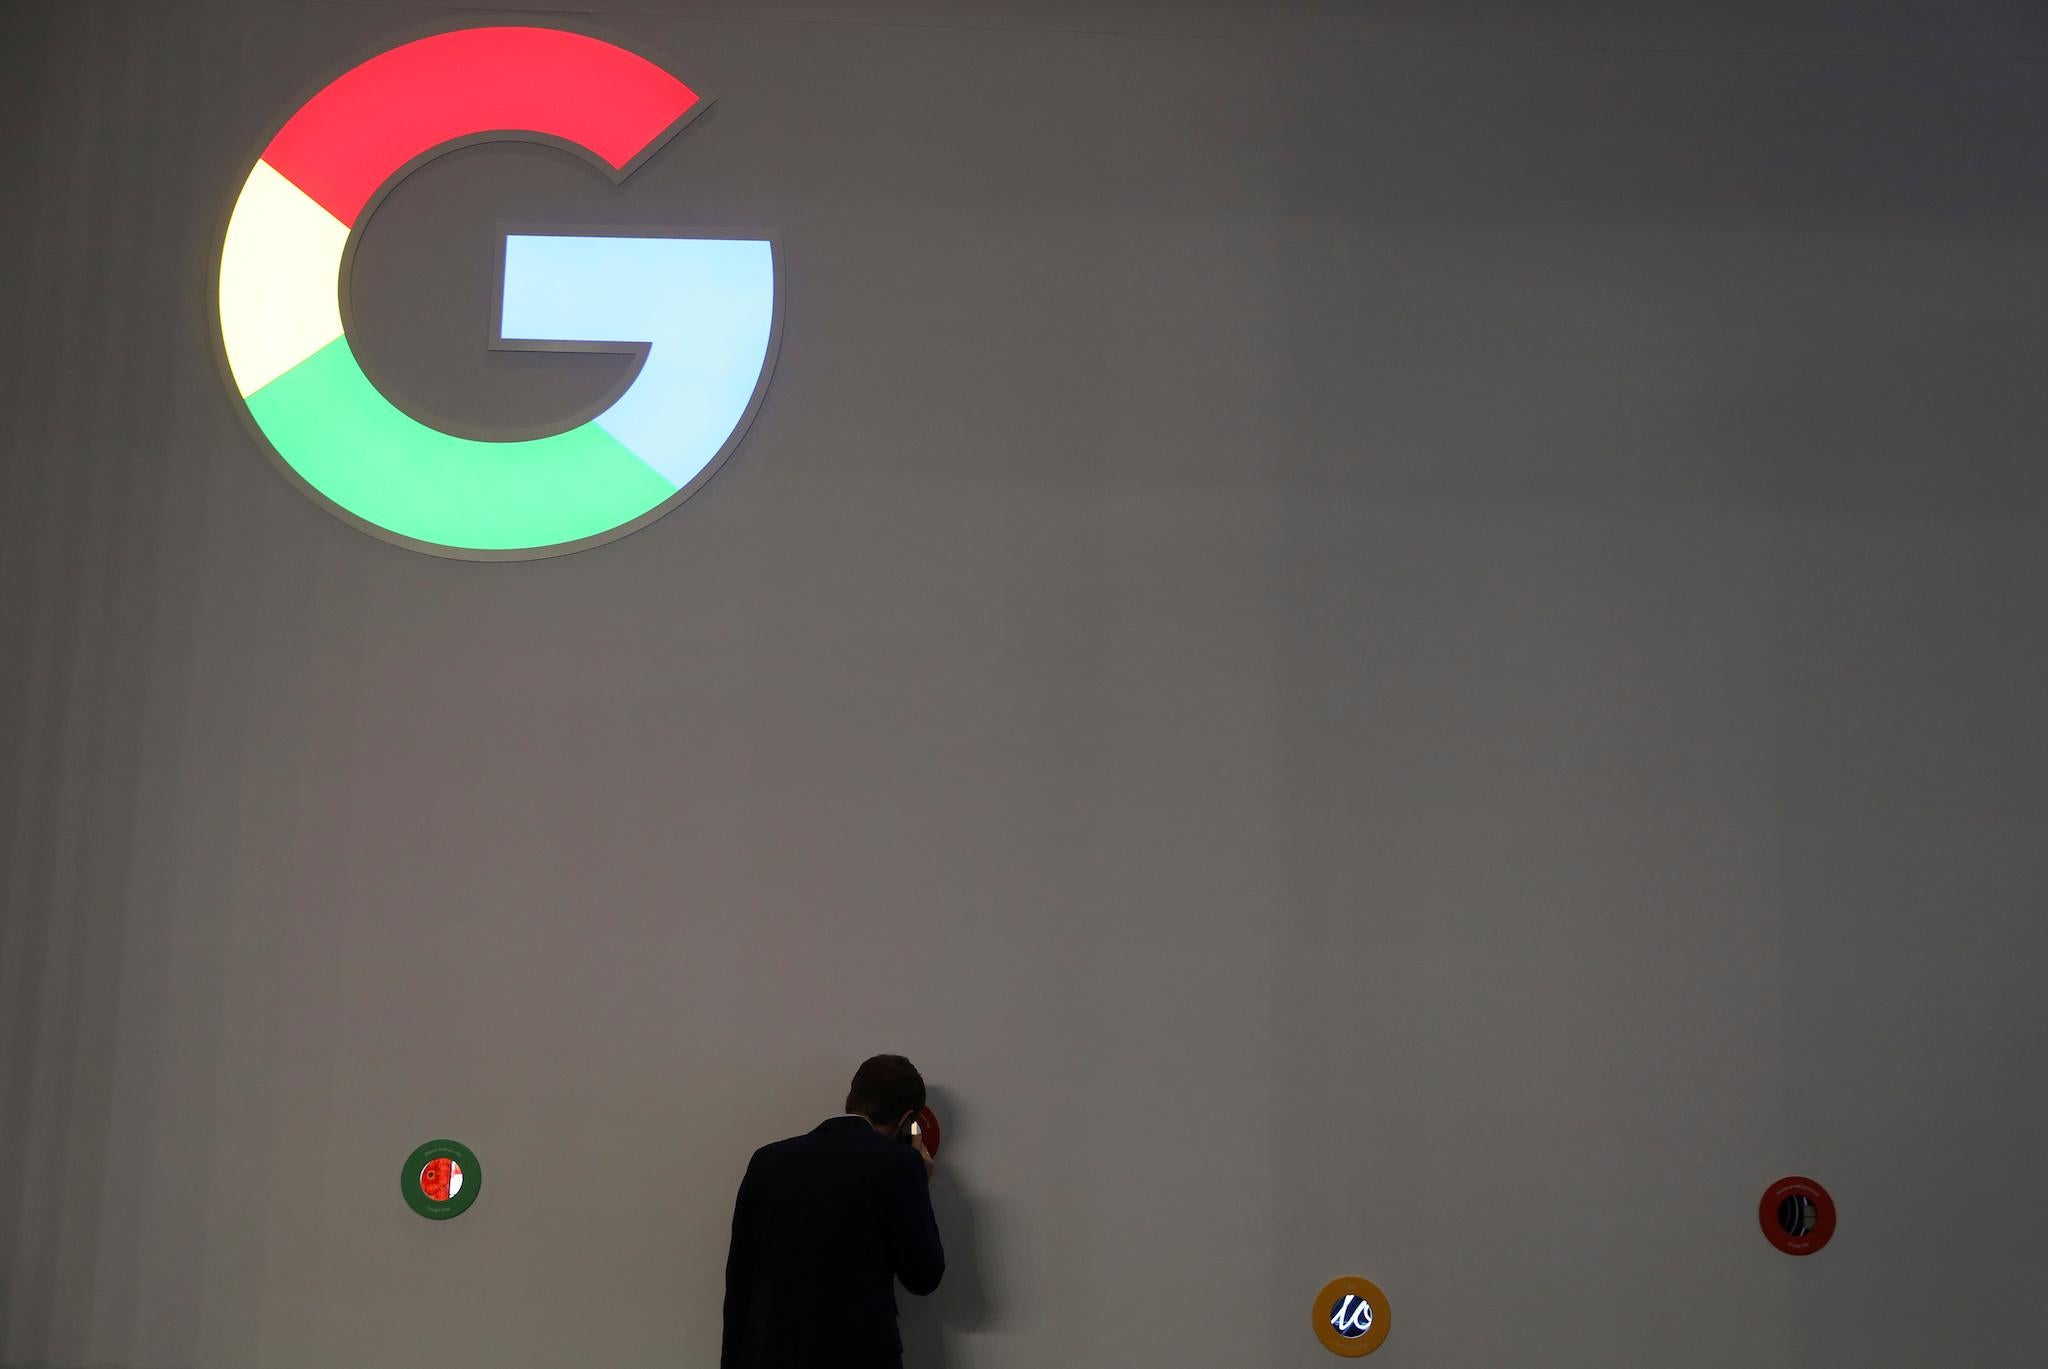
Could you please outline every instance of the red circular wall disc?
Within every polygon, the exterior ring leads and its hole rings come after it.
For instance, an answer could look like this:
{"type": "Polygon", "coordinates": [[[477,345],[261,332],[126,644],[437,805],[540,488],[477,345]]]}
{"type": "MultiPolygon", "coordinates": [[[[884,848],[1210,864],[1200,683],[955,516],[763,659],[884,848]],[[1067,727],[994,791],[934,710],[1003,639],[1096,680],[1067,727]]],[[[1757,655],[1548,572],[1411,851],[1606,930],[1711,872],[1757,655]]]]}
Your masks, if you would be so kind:
{"type": "Polygon", "coordinates": [[[1802,1256],[1815,1253],[1826,1245],[1835,1233],[1837,1221],[1836,1207],[1826,1189],[1812,1179],[1791,1175],[1778,1181],[1765,1190],[1759,1205],[1759,1223],[1764,1235],[1776,1249],[1789,1255],[1802,1256]],[[1779,1219],[1780,1206],[1787,1200],[1805,1198],[1813,1207],[1814,1222],[1811,1228],[1803,1233],[1788,1232],[1779,1219]]]}
{"type": "Polygon", "coordinates": [[[940,1148],[942,1137],[940,1123],[929,1106],[921,1108],[915,1121],[919,1138],[922,1142],[927,1153],[936,1158],[940,1148]]]}

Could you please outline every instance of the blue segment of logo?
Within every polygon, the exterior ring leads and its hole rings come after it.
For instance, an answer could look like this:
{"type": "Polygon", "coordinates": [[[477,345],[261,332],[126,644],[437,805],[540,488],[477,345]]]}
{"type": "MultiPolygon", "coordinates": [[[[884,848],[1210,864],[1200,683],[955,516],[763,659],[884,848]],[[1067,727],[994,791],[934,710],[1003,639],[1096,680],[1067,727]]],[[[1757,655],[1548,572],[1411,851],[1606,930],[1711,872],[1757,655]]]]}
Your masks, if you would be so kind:
{"type": "Polygon", "coordinates": [[[772,246],[768,241],[738,239],[515,235],[506,236],[500,334],[505,341],[646,343],[648,355],[633,383],[594,421],[679,489],[689,484],[721,451],[751,404],[765,362],[773,328],[775,280],[772,246]]]}

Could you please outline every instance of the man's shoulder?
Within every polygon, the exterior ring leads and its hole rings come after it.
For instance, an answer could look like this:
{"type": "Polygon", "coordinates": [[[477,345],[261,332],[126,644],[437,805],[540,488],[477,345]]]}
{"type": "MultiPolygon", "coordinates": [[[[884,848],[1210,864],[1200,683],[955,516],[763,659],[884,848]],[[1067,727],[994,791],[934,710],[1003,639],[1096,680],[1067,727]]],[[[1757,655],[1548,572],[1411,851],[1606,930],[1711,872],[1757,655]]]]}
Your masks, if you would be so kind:
{"type": "Polygon", "coordinates": [[[865,1157],[880,1164],[915,1160],[915,1151],[866,1126],[836,1126],[828,1123],[810,1131],[764,1145],[754,1152],[749,1168],[772,1168],[783,1162],[821,1154],[865,1157]]]}
{"type": "Polygon", "coordinates": [[[861,1148],[871,1142],[886,1141],[870,1127],[837,1126],[827,1123],[811,1130],[763,1145],[754,1153],[757,1158],[819,1148],[861,1148]]]}
{"type": "Polygon", "coordinates": [[[750,1169],[771,1167],[780,1160],[806,1149],[810,1137],[806,1134],[786,1138],[763,1145],[756,1150],[750,1160],[750,1169]]]}
{"type": "Polygon", "coordinates": [[[755,1157],[771,1156],[800,1146],[809,1139],[807,1134],[800,1134],[765,1144],[758,1148],[755,1153],[755,1157]]]}

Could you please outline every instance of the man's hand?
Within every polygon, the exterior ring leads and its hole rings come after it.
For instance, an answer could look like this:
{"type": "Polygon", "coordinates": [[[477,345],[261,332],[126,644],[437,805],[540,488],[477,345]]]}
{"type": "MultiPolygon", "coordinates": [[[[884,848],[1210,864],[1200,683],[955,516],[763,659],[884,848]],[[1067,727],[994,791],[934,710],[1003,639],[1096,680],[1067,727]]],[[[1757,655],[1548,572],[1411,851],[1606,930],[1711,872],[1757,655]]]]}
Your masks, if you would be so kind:
{"type": "Polygon", "coordinates": [[[925,1167],[928,1179],[932,1176],[935,1170],[935,1160],[926,1148],[921,1135],[914,1132],[910,1138],[910,1143],[923,1162],[925,1167]]]}

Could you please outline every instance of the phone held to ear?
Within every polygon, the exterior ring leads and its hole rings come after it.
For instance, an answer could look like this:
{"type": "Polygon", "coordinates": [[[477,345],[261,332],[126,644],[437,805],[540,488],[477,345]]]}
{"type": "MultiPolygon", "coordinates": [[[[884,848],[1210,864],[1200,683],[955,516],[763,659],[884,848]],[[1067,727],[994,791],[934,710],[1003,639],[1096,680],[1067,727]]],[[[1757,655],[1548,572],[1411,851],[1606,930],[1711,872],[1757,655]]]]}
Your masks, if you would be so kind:
{"type": "Polygon", "coordinates": [[[926,1107],[913,1114],[898,1126],[898,1138],[906,1142],[916,1141],[931,1156],[936,1157],[941,1143],[939,1120],[930,1108],[926,1107]]]}

